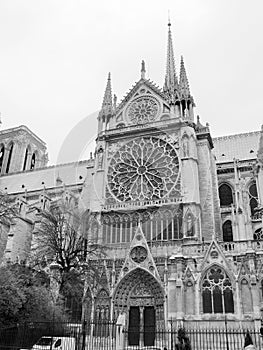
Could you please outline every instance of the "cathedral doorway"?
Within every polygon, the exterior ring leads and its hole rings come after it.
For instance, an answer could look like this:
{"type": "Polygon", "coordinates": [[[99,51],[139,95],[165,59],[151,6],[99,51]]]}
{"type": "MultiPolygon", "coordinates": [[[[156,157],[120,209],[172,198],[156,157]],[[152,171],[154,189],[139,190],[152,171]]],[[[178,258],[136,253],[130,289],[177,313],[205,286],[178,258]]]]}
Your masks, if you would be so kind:
{"type": "Polygon", "coordinates": [[[154,346],[155,339],[156,323],[155,314],[155,310],[154,306],[147,306],[143,307],[135,306],[131,306],[129,310],[129,315],[128,338],[128,345],[140,345],[140,341],[145,346],[154,346]]]}
{"type": "Polygon", "coordinates": [[[126,313],[126,325],[128,341],[128,345],[139,346],[155,346],[155,338],[156,328],[164,325],[164,293],[160,284],[154,276],[146,270],[138,268],[129,273],[121,280],[116,289],[114,296],[114,311],[116,319],[120,313],[126,313]]]}

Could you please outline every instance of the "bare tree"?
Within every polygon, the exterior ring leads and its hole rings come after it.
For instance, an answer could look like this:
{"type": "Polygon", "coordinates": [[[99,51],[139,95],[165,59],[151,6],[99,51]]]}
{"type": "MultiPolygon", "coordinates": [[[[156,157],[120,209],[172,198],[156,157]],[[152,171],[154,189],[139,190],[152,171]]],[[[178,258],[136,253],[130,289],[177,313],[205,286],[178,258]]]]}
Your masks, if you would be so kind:
{"type": "Polygon", "coordinates": [[[8,194],[1,191],[0,192],[0,224],[9,226],[12,222],[15,217],[17,217],[18,212],[17,207],[13,199],[8,194]]]}
{"type": "Polygon", "coordinates": [[[77,208],[72,208],[68,203],[57,203],[50,206],[48,210],[40,211],[38,215],[39,219],[34,230],[32,248],[32,253],[33,263],[42,266],[47,262],[55,264],[59,273],[57,274],[59,285],[59,290],[63,293],[68,288],[73,288],[77,286],[78,282],[84,274],[94,274],[97,266],[92,262],[103,255],[104,248],[94,240],[89,240],[83,230],[82,216],[77,208]]]}
{"type": "Polygon", "coordinates": [[[14,220],[18,215],[17,205],[16,204],[13,198],[11,198],[8,194],[1,191],[0,192],[0,260],[2,259],[6,245],[7,241],[7,236],[10,226],[14,221],[14,220]]]}

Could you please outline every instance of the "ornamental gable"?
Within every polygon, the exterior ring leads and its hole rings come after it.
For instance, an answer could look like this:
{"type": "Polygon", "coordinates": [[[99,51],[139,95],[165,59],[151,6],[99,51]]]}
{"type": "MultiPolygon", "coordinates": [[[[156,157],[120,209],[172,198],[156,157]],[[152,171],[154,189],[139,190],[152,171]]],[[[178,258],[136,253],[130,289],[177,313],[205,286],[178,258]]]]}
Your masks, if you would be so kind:
{"type": "Polygon", "coordinates": [[[145,80],[140,80],[131,90],[119,105],[116,111],[116,127],[122,127],[132,125],[142,124],[152,122],[168,119],[170,118],[170,108],[163,94],[159,88],[149,81],[145,80]]]}

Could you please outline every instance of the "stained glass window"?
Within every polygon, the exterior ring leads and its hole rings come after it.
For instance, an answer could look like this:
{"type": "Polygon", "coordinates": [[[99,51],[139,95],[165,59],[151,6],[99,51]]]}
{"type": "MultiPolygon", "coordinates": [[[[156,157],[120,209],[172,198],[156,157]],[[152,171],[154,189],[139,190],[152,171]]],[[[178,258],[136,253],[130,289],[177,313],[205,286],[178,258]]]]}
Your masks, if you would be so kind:
{"type": "Polygon", "coordinates": [[[120,201],[133,201],[156,200],[160,199],[168,195],[173,189],[178,181],[179,167],[179,160],[175,149],[167,142],[161,139],[153,137],[139,138],[129,141],[118,150],[110,162],[108,172],[108,186],[113,196],[120,201]]]}
{"type": "Polygon", "coordinates": [[[218,266],[213,266],[207,271],[203,280],[202,287],[203,309],[203,313],[234,313],[234,307],[232,287],[230,279],[224,270],[218,266]]]}

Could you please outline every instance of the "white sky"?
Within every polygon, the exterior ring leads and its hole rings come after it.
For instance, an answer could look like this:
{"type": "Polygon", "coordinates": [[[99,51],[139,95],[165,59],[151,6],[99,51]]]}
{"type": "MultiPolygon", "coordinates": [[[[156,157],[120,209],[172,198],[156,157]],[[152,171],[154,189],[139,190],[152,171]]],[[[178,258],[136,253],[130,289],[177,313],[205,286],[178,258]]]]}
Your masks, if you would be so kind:
{"type": "Polygon", "coordinates": [[[167,41],[167,16],[170,9],[174,47],[178,71],[181,53],[183,54],[191,90],[197,106],[196,113],[200,115],[202,123],[209,122],[212,136],[216,136],[258,130],[263,122],[262,107],[263,57],[263,0],[153,0],[112,1],[66,0],[0,0],[0,107],[3,122],[2,129],[25,124],[47,143],[51,163],[71,161],[83,158],[83,150],[95,137],[97,126],[95,113],[101,107],[108,71],[112,74],[113,92],[117,94],[119,102],[140,76],[140,63],[143,58],[146,62],[147,77],[162,87],[164,81],[167,41]]]}

